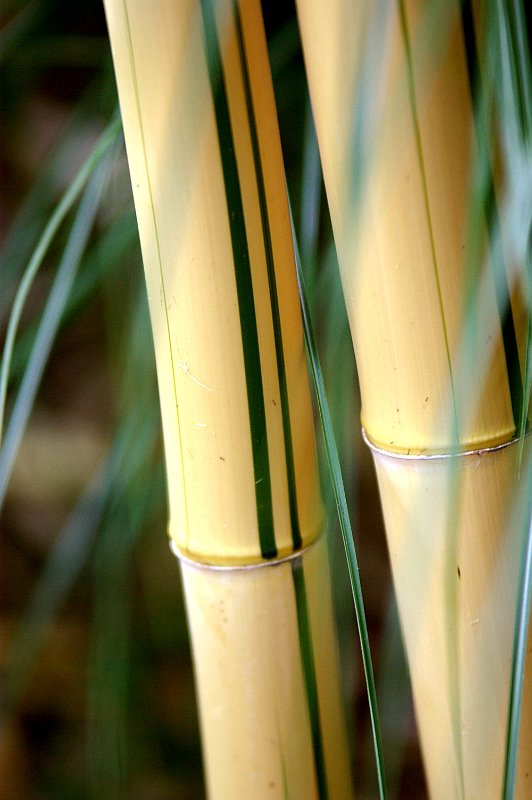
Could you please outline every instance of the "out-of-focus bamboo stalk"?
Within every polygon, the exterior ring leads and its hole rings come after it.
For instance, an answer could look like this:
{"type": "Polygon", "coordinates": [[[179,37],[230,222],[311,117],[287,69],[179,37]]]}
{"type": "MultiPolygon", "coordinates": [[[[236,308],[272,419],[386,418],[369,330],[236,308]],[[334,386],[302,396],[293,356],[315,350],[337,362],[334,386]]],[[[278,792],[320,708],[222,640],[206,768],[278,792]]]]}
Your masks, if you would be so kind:
{"type": "Polygon", "coordinates": [[[106,0],[105,5],[116,73],[152,318],[164,433],[170,512],[169,535],[181,562],[195,664],[209,796],[213,798],[351,797],[348,751],[342,717],[333,618],[316,462],[313,424],[280,143],[259,1],[174,0],[106,0]]]}
{"type": "MultiPolygon", "coordinates": [[[[473,155],[482,132],[475,124],[471,95],[479,61],[471,5],[427,4],[413,0],[385,3],[333,1],[325,7],[316,0],[298,0],[298,12],[314,116],[360,380],[363,425],[374,454],[431,798],[494,800],[502,793],[521,534],[522,486],[518,478],[519,447],[511,444],[518,428],[522,401],[521,375],[527,325],[517,281],[496,259],[497,233],[493,182],[488,187],[484,226],[472,237],[469,202],[473,155]]],[[[525,696],[517,796],[523,800],[530,796],[530,699],[525,696]]],[[[520,474],[529,468],[526,451],[520,474]]]]}

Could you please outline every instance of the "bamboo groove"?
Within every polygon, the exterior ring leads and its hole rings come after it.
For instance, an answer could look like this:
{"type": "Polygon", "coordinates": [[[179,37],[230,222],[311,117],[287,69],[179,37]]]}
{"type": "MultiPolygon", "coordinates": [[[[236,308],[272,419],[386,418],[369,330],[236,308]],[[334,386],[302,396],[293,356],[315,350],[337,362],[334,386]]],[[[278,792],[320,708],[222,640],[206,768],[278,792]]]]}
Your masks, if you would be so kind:
{"type": "MultiPolygon", "coordinates": [[[[333,2],[326,9],[316,0],[298,0],[298,14],[315,123],[361,387],[363,425],[374,456],[431,797],[435,800],[498,800],[502,792],[515,609],[519,567],[523,481],[517,480],[519,447],[511,444],[518,426],[523,392],[518,388],[527,334],[517,273],[497,261],[495,189],[492,184],[476,235],[471,237],[470,183],[480,132],[472,107],[472,63],[477,59],[475,32],[458,6],[410,1],[385,4],[333,2]],[[504,449],[478,452],[502,444],[504,449]]],[[[517,798],[530,797],[530,695],[524,697],[517,798]]]]}
{"type": "Polygon", "coordinates": [[[180,555],[195,664],[209,796],[213,798],[351,797],[348,751],[341,710],[337,659],[319,487],[311,406],[282,159],[259,0],[192,0],[145,3],[138,0],[106,0],[105,5],[116,74],[152,318],[166,454],[172,548],[180,555]]]}

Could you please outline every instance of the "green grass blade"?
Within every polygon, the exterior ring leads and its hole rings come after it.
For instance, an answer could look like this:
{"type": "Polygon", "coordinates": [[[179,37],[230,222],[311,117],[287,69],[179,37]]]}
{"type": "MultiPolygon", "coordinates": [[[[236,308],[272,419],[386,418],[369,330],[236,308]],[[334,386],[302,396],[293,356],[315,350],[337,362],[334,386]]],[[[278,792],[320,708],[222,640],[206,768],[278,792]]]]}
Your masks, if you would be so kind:
{"type": "Polygon", "coordinates": [[[310,104],[307,100],[306,119],[303,152],[303,160],[301,184],[300,225],[301,259],[306,268],[312,267],[312,283],[315,283],[316,255],[318,251],[318,243],[320,211],[321,185],[321,168],[318,147],[310,104]]]}
{"type": "MultiPolygon", "coordinates": [[[[61,328],[69,324],[87,305],[101,288],[106,276],[115,282],[124,281],[124,265],[135,258],[135,247],[138,243],[138,235],[134,213],[127,213],[98,234],[93,231],[90,244],[85,252],[79,269],[77,273],[65,306],[61,322],[61,328]]],[[[11,363],[10,380],[15,386],[22,381],[31,353],[40,320],[31,320],[25,327],[16,340],[11,363]]],[[[124,303],[124,313],[128,303],[124,303]]]]}
{"type": "Polygon", "coordinates": [[[89,679],[87,688],[89,797],[122,798],[128,767],[128,701],[131,665],[132,584],[134,573],[133,558],[140,535],[145,531],[146,520],[153,516],[153,507],[160,501],[161,464],[157,470],[149,461],[154,439],[158,433],[157,416],[140,404],[130,416],[137,421],[129,435],[116,476],[115,492],[107,509],[94,554],[94,603],[88,671],[89,679]],[[124,491],[119,493],[116,489],[123,485],[124,491]]]}
{"type": "Polygon", "coordinates": [[[303,274],[292,216],[291,218],[296,262],[301,301],[305,342],[315,389],[330,473],[346,555],[361,646],[362,660],[367,690],[379,789],[379,797],[383,800],[387,797],[386,779],[374,675],[357,558],[341,470],[318,352],[313,333],[303,274]]]}
{"type": "Polygon", "coordinates": [[[513,651],[510,702],[507,743],[504,781],[503,800],[513,800],[515,793],[516,772],[519,743],[519,731],[522,708],[522,699],[529,627],[532,602],[532,520],[531,511],[532,471],[529,467],[528,486],[528,529],[525,537],[521,565],[521,573],[519,582],[517,612],[513,651]]]}
{"type": "MultiPolygon", "coordinates": [[[[115,521],[120,509],[128,510],[128,503],[142,516],[146,514],[149,504],[139,502],[138,482],[147,472],[157,480],[157,470],[146,466],[154,451],[154,444],[159,428],[157,415],[153,413],[153,397],[149,395],[140,399],[136,396],[133,408],[123,415],[121,424],[107,457],[95,473],[57,538],[39,578],[31,599],[7,651],[2,690],[2,720],[0,731],[7,725],[28,682],[47,633],[68,594],[90,556],[100,529],[103,542],[98,549],[105,548],[107,553],[116,545],[116,526],[112,527],[112,537],[105,532],[111,520],[115,521]]],[[[141,523],[135,520],[135,533],[131,534],[121,522],[120,529],[126,532],[123,544],[136,536],[141,523]]]]}
{"type": "Polygon", "coordinates": [[[87,130],[91,130],[95,123],[100,127],[102,119],[107,119],[116,106],[114,77],[109,69],[91,83],[69,115],[63,127],[49,149],[8,229],[0,250],[0,325],[7,321],[10,311],[14,290],[40,236],[48,221],[57,201],[62,195],[64,188],[75,176],[84,160],[80,155],[86,148],[87,130]]]}
{"type": "MultiPolygon", "coordinates": [[[[117,452],[114,484],[95,549],[93,562],[94,594],[87,686],[88,733],[87,740],[88,797],[123,798],[129,775],[128,751],[131,735],[130,724],[131,718],[130,687],[134,677],[134,644],[139,632],[132,638],[132,588],[135,572],[134,557],[139,538],[146,533],[164,504],[164,469],[157,444],[160,434],[160,420],[157,401],[154,357],[144,283],[139,281],[142,276],[139,264],[136,289],[128,308],[127,318],[119,330],[109,331],[111,359],[118,377],[117,393],[119,418],[124,420],[120,446],[117,452]]],[[[123,300],[122,288],[113,281],[108,286],[110,310],[123,300]]],[[[120,323],[114,312],[109,321],[111,328],[120,323]]]]}
{"type": "Polygon", "coordinates": [[[95,220],[104,184],[109,168],[109,160],[103,160],[100,164],[87,185],[77,214],[43,314],[32,351],[10,419],[8,428],[0,452],[0,508],[2,507],[15,459],[22,439],[49,354],[59,326],[73,281],[95,220]]]}
{"type": "MultiPolygon", "coordinates": [[[[493,27],[498,37],[492,48],[501,133],[508,177],[507,194],[509,198],[506,224],[511,230],[516,260],[521,266],[528,313],[527,336],[524,361],[524,396],[519,427],[521,467],[528,423],[528,413],[532,380],[531,336],[532,330],[531,320],[532,302],[530,269],[532,264],[530,256],[530,159],[532,127],[531,77],[530,58],[526,33],[526,17],[520,0],[498,1],[493,9],[493,27]]],[[[523,688],[532,600],[532,524],[531,509],[532,471],[528,463],[526,531],[522,551],[513,647],[510,698],[503,795],[504,800],[513,800],[515,795],[520,723],[522,711],[523,688]]]]}
{"type": "Polygon", "coordinates": [[[380,718],[383,734],[386,741],[388,788],[390,798],[399,798],[402,770],[407,758],[407,750],[412,714],[411,686],[396,600],[392,589],[389,594],[387,611],[379,651],[379,663],[377,679],[377,690],[380,706],[380,718]]]}
{"type": "Polygon", "coordinates": [[[0,444],[3,437],[3,425],[8,382],[14,344],[23,308],[34,280],[51,243],[61,224],[81,193],[86,183],[102,158],[115,140],[121,127],[120,119],[116,117],[106,129],[100,138],[97,145],[64,194],[50,218],[35,248],[27,266],[15,296],[8,323],[0,370],[0,444]]]}

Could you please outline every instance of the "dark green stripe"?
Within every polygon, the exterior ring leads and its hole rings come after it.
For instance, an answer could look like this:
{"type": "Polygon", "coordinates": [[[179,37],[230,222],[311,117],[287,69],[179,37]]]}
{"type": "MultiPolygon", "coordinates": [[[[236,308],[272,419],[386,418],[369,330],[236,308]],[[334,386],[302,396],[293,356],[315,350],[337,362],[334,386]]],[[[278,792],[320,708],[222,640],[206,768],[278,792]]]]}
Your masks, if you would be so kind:
{"type": "Polygon", "coordinates": [[[235,15],[237,36],[244,83],[247,110],[248,114],[259,200],[271,304],[276,355],[284,436],[290,513],[293,546],[295,550],[299,549],[302,545],[297,502],[297,495],[288,392],[282,335],[273,251],[263,171],[253,102],[251,92],[247,59],[243,38],[239,8],[235,3],[235,15]]]}
{"type": "Polygon", "coordinates": [[[475,128],[479,158],[486,159],[487,173],[487,184],[484,199],[484,209],[490,246],[490,263],[502,333],[514,422],[517,431],[521,424],[523,400],[523,388],[516,332],[506,271],[504,267],[500,221],[496,201],[493,174],[488,151],[488,131],[483,116],[485,106],[472,7],[470,0],[464,0],[461,4],[461,12],[469,85],[474,110],[475,128]]]}
{"type": "Polygon", "coordinates": [[[232,243],[247,389],[248,406],[251,434],[260,547],[263,558],[274,558],[277,554],[274,529],[266,421],[257,326],[247,236],[234,142],[231,126],[228,102],[222,71],[222,64],[212,0],[202,0],[203,20],[209,75],[214,103],[232,243]]]}
{"type": "Polygon", "coordinates": [[[299,558],[293,564],[292,568],[298,623],[301,656],[310,721],[311,731],[319,795],[320,800],[327,800],[328,794],[321,725],[319,714],[319,706],[316,675],[307,602],[304,569],[299,558]]]}
{"type": "MultiPolygon", "coordinates": [[[[506,0],[503,6],[507,30],[509,50],[508,56],[511,62],[512,70],[513,86],[516,96],[516,107],[521,137],[523,144],[529,142],[530,133],[529,116],[527,106],[531,99],[528,95],[524,80],[524,76],[520,67],[519,44],[520,33],[518,25],[523,24],[522,32],[524,41],[526,41],[526,23],[521,11],[519,1],[511,3],[506,0]]],[[[528,60],[527,56],[523,53],[524,58],[528,60]]],[[[527,68],[522,62],[522,67],[527,68]]]]}

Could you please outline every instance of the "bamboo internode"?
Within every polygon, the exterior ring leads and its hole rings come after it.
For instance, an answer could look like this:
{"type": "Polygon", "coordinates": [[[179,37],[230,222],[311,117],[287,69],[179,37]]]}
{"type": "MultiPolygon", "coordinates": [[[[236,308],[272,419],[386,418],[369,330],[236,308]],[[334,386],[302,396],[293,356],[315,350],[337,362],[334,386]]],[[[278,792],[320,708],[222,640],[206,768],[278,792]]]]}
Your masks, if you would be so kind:
{"type": "MultiPolygon", "coordinates": [[[[517,480],[520,452],[518,441],[508,445],[448,458],[406,458],[374,449],[374,456],[398,603],[406,645],[430,791],[433,798],[462,798],[484,800],[502,797],[510,690],[510,672],[523,528],[522,521],[527,502],[527,479],[517,480]],[[489,498],[480,506],[479,497],[489,498]]],[[[530,793],[530,711],[525,702],[516,798],[526,799],[530,793]]],[[[524,477],[529,466],[529,441],[521,468],[524,477]]]]}
{"type": "Polygon", "coordinates": [[[246,563],[289,552],[316,538],[324,523],[319,497],[313,424],[279,136],[265,43],[255,3],[244,3],[235,17],[230,3],[190,2],[149,4],[136,2],[106,4],[152,317],[165,438],[170,510],[170,534],[180,550],[199,560],[214,563],[246,563]]]}
{"type": "Polygon", "coordinates": [[[179,0],[105,0],[150,304],[164,433],[170,512],[169,532],[175,551],[180,557],[195,666],[209,797],[218,800],[278,798],[345,800],[351,796],[348,750],[341,705],[331,592],[318,479],[313,421],[283,164],[259,0],[179,0]]]}
{"type": "Polygon", "coordinates": [[[188,612],[201,717],[203,747],[209,797],[230,800],[237,796],[261,799],[292,797],[305,800],[327,797],[341,800],[351,797],[348,747],[342,723],[341,700],[328,568],[326,539],[322,536],[299,557],[278,565],[233,571],[206,569],[182,562],[184,589],[189,600],[188,612]],[[307,700],[310,688],[315,700],[311,703],[307,700]]]}
{"type": "MultiPolygon", "coordinates": [[[[500,263],[494,179],[488,185],[486,206],[479,214],[472,201],[475,154],[482,135],[472,102],[481,70],[470,4],[427,4],[414,0],[385,4],[336,0],[325,7],[316,0],[300,0],[297,5],[311,100],[360,381],[363,425],[374,455],[430,793],[433,800],[497,800],[502,797],[513,641],[523,526],[525,481],[517,478],[528,470],[527,446],[520,466],[521,444],[511,444],[519,428],[522,411],[522,378],[527,326],[517,275],[500,263]],[[456,455],[507,444],[497,451],[456,455]]],[[[530,797],[530,696],[524,696],[517,798],[530,797]]]]}
{"type": "Polygon", "coordinates": [[[471,265],[474,247],[468,236],[468,199],[475,131],[465,43],[458,10],[445,9],[432,19],[423,2],[381,4],[336,2],[325,14],[320,3],[308,0],[299,4],[299,17],[316,128],[361,385],[363,425],[370,440],[382,448],[398,452],[429,453],[480,448],[511,441],[516,431],[508,371],[508,347],[515,346],[523,359],[527,318],[518,311],[518,289],[510,286],[514,309],[514,343],[507,344],[499,311],[496,280],[480,280],[474,323],[464,330],[469,292],[477,267],[471,265]],[[355,114],[365,115],[363,124],[354,125],[355,114]]]}

